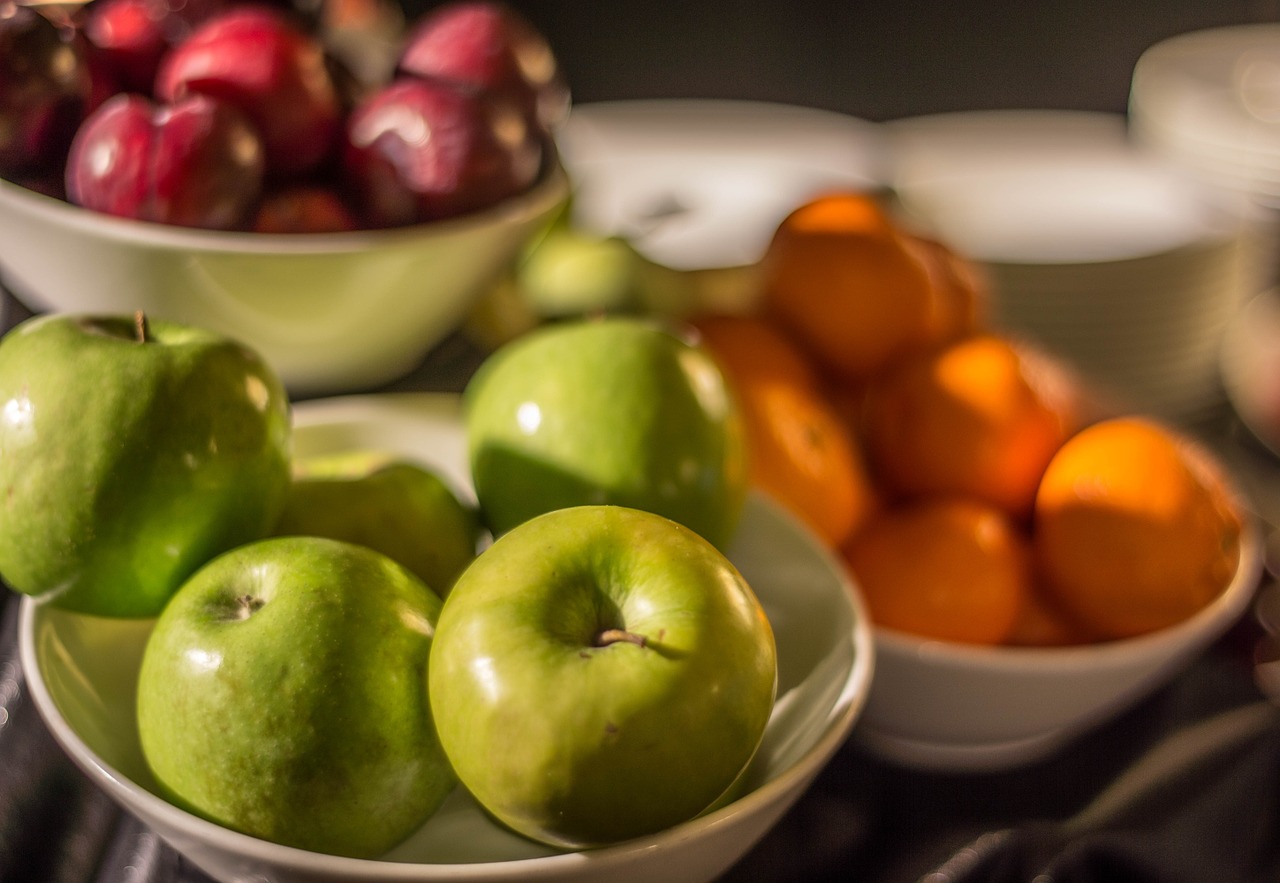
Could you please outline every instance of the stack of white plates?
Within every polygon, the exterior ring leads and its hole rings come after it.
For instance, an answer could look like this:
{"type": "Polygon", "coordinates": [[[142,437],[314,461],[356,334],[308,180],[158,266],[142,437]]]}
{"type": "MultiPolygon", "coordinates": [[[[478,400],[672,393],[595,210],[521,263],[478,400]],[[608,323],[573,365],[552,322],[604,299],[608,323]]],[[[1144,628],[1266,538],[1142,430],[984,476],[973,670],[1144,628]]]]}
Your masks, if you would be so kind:
{"type": "Polygon", "coordinates": [[[1210,184],[1255,198],[1264,205],[1280,209],[1280,24],[1260,24],[1195,31],[1160,42],[1143,53],[1134,68],[1130,92],[1129,119],[1134,140],[1160,153],[1210,184]]]}
{"type": "Polygon", "coordinates": [[[907,216],[985,266],[992,286],[992,322],[998,327],[1033,339],[1073,364],[1097,391],[1120,406],[1175,420],[1192,420],[1221,402],[1217,356],[1226,327],[1245,298],[1259,287],[1253,255],[1258,229],[1248,211],[1134,147],[1127,138],[1123,117],[1101,114],[1007,111],[907,119],[886,124],[890,154],[895,160],[889,179],[907,216]]]}

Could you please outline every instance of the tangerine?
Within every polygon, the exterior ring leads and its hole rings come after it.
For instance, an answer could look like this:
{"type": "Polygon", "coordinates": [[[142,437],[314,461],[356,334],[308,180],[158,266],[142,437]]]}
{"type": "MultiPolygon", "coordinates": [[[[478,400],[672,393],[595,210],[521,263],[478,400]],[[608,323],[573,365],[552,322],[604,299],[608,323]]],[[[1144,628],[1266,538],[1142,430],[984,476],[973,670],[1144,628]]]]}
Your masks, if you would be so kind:
{"type": "Polygon", "coordinates": [[[984,500],[1021,519],[1030,513],[1040,478],[1051,457],[1076,427],[1078,407],[1074,380],[1065,367],[1032,348],[988,332],[965,338],[935,351],[917,354],[894,368],[868,390],[862,414],[867,455],[878,480],[897,495],[909,497],[936,494],[962,494],[984,500]]]}
{"type": "Polygon", "coordinates": [[[1242,516],[1218,467],[1198,446],[1168,427],[1145,417],[1116,417],[1085,428],[1063,445],[1046,468],[1034,503],[1033,548],[1039,568],[1053,597],[1073,616],[1103,637],[1121,638],[1150,632],[1182,621],[1210,603],[1230,583],[1239,562],[1242,516]]]}
{"type": "Polygon", "coordinates": [[[740,380],[747,374],[756,374],[808,388],[816,388],[820,383],[818,369],[806,352],[780,329],[759,316],[752,314],[720,313],[705,313],[691,317],[688,321],[696,333],[701,344],[711,351],[726,372],[740,380]]]}
{"type": "Polygon", "coordinates": [[[700,342],[718,362],[737,398],[744,423],[751,483],[797,516],[832,549],[854,532],[874,506],[874,496],[858,443],[820,389],[817,372],[802,351],[776,329],[757,316],[702,316],[690,322],[700,334],[700,342]]]}
{"type": "Polygon", "coordinates": [[[989,296],[986,278],[977,265],[940,240],[917,234],[908,234],[907,244],[916,249],[930,276],[933,305],[929,339],[936,344],[943,344],[977,332],[985,325],[989,296]]]}
{"type": "Polygon", "coordinates": [[[1030,561],[1027,538],[1003,511],[978,500],[955,497],[938,497],[900,503],[877,514],[842,548],[850,570],[866,601],[870,618],[880,626],[929,638],[994,646],[1005,642],[1014,628],[1030,587],[1030,561]]]}
{"type": "Polygon", "coordinates": [[[763,312],[793,335],[828,371],[848,381],[872,376],[902,354],[928,344],[934,327],[934,296],[930,274],[919,249],[906,242],[898,226],[874,195],[857,192],[839,192],[814,198],[795,209],[778,225],[760,263],[761,304],[763,312]]]}

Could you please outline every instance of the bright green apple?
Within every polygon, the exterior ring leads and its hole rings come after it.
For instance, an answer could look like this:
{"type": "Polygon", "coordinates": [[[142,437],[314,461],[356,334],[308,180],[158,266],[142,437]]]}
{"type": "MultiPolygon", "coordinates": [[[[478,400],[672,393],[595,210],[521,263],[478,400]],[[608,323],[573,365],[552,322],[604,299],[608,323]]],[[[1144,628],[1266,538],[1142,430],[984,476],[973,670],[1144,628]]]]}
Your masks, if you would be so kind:
{"type": "Polygon", "coordinates": [[[747,489],[744,434],[739,411],[714,360],[682,338],[647,319],[613,317],[570,321],[540,328],[501,347],[482,364],[464,393],[465,420],[471,472],[482,516],[497,535],[536,515],[561,507],[588,504],[613,504],[654,511],[691,528],[722,549],[736,531],[747,489]]]}
{"type": "Polygon", "coordinates": [[[253,350],[208,330],[132,317],[49,314],[20,323],[0,341],[0,496],[0,574],[11,587],[66,608],[100,615],[145,616],[155,615],[182,581],[217,553],[268,534],[278,516],[289,484],[290,413],[286,393],[274,371],[253,350]]]}
{"type": "Polygon", "coordinates": [[[179,805],[227,827],[274,842],[332,854],[373,858],[395,845],[430,818],[456,783],[434,732],[426,685],[428,659],[441,600],[406,569],[371,549],[324,538],[290,537],[261,540],[223,554],[196,573],[172,598],[148,639],[139,675],[137,717],[142,750],[162,793],[179,805]]]}
{"type": "Polygon", "coordinates": [[[293,482],[275,533],[279,535],[313,535],[348,541],[380,551],[408,568],[440,596],[446,595],[457,576],[475,556],[479,530],[475,509],[465,504],[435,471],[424,465],[381,452],[361,451],[295,460],[293,482]]]}
{"type": "Polygon", "coordinates": [[[776,652],[771,626],[749,586],[723,554],[689,529],[651,513],[612,505],[560,509],[521,524],[483,551],[456,584],[441,613],[429,666],[430,695],[440,740],[461,782],[492,815],[524,836],[563,847],[592,847],[652,833],[699,815],[728,790],[756,752],[771,712],[776,690],[776,652]]]}

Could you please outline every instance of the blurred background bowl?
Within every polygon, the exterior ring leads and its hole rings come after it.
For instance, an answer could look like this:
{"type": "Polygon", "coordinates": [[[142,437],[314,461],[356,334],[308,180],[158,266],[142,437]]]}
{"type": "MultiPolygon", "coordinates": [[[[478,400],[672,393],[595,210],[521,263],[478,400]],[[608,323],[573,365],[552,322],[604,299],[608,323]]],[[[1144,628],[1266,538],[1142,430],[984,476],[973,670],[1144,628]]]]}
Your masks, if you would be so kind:
{"type": "Polygon", "coordinates": [[[1012,768],[1044,758],[1077,736],[1115,716],[1165,683],[1240,619],[1254,598],[1262,565],[1262,540],[1255,524],[1248,522],[1242,537],[1239,567],[1229,585],[1213,602],[1180,624],[1138,637],[1086,645],[1062,647],[990,647],[943,642],[876,627],[876,679],[854,736],[871,751],[906,766],[955,771],[985,771],[1012,768]]]}
{"type": "Polygon", "coordinates": [[[374,387],[406,375],[440,341],[461,325],[471,307],[567,199],[570,181],[562,167],[551,167],[532,189],[493,207],[460,217],[402,228],[326,234],[259,234],[199,230],[132,221],[92,212],[0,180],[0,280],[32,311],[128,313],[141,309],[153,317],[204,326],[237,338],[264,354],[294,394],[337,393],[374,387]]]}

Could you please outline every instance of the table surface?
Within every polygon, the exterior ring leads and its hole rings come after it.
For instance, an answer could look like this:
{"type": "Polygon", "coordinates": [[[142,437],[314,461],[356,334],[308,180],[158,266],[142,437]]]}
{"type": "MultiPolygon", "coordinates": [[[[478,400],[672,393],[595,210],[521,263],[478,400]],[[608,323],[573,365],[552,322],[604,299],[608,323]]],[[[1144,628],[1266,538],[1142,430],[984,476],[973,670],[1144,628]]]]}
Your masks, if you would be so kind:
{"type": "MultiPolygon", "coordinates": [[[[1280,880],[1280,708],[1269,702],[1254,680],[1254,653],[1263,631],[1250,614],[1172,681],[1129,710],[1034,765],[999,773],[940,773],[908,769],[881,761],[850,740],[776,828],[723,878],[726,883],[841,880],[1000,883],[1004,881],[1205,881],[1251,883],[1280,880]]],[[[28,695],[16,652],[17,596],[0,586],[0,880],[72,883],[208,883],[208,879],[91,784],[52,741],[28,695]]],[[[1264,500],[1260,514],[1277,525],[1267,507],[1280,508],[1280,465],[1239,427],[1225,409],[1194,429],[1217,447],[1253,493],[1264,500]]],[[[452,337],[436,348],[412,374],[388,387],[394,390],[459,390],[479,355],[464,337],[452,337]]],[[[4,294],[4,330],[30,314],[4,294]]]]}

